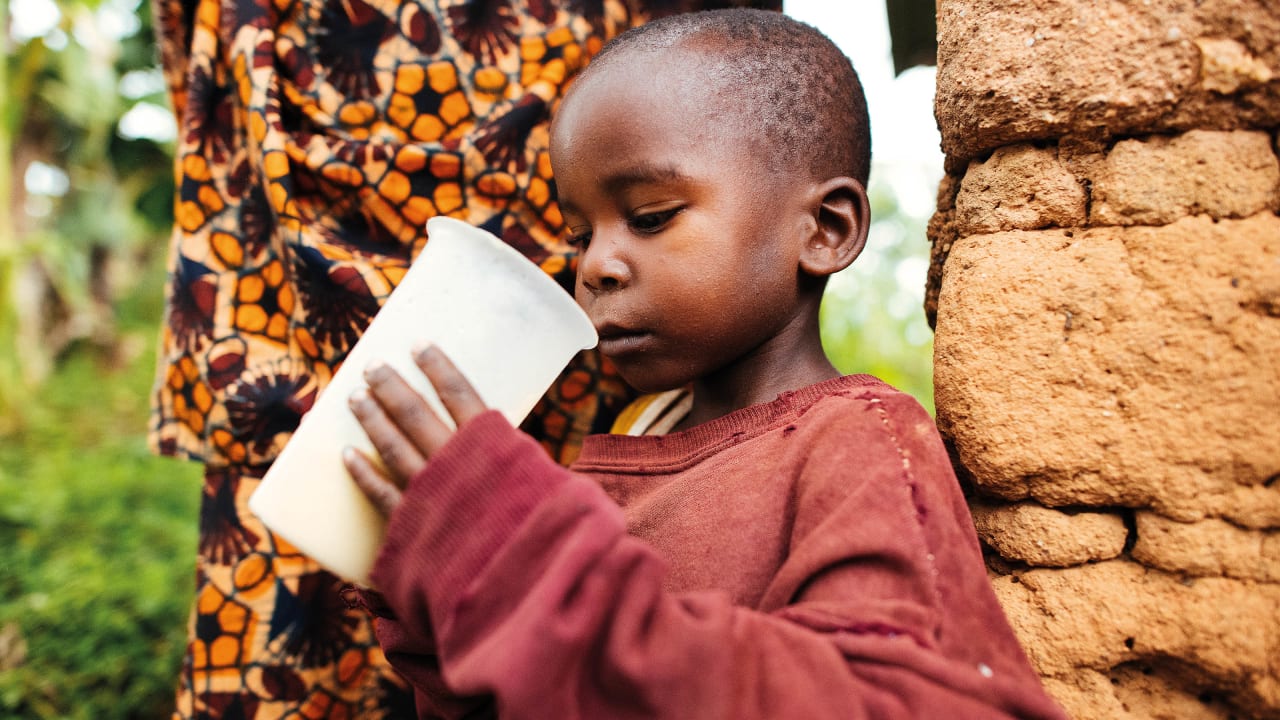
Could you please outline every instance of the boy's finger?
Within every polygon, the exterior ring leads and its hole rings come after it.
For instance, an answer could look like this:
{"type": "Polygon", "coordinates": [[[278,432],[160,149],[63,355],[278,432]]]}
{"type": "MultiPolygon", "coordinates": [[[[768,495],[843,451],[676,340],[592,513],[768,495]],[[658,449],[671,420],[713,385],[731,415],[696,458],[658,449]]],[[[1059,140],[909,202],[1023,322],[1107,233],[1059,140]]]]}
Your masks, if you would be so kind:
{"type": "Polygon", "coordinates": [[[438,346],[430,345],[415,352],[415,360],[431,382],[441,402],[449,412],[456,425],[460,425],[481,414],[487,409],[483,401],[467,379],[438,346]]]}
{"type": "Polygon", "coordinates": [[[347,447],[343,451],[342,455],[345,466],[355,483],[380,513],[388,517],[401,501],[401,491],[394,483],[384,477],[376,468],[371,460],[354,448],[347,447]]]}
{"type": "Polygon", "coordinates": [[[403,433],[393,418],[389,417],[383,406],[368,393],[362,390],[353,394],[349,400],[349,406],[382,460],[383,464],[397,482],[403,485],[426,465],[426,457],[417,444],[403,433]]]}
{"type": "Polygon", "coordinates": [[[452,432],[448,425],[436,414],[418,391],[414,389],[390,366],[381,362],[376,362],[367,368],[364,375],[370,394],[402,437],[408,438],[425,460],[447,441],[452,432]]]}

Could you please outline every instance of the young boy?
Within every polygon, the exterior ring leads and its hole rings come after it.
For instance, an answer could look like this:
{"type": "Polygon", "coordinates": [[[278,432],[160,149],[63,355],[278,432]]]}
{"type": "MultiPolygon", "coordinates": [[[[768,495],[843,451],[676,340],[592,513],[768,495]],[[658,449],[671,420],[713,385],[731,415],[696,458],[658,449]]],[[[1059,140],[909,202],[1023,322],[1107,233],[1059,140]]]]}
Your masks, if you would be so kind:
{"type": "Polygon", "coordinates": [[[421,717],[582,718],[1062,718],[1031,670],[988,586],[971,521],[931,419],[913,399],[868,376],[840,376],[821,351],[817,317],[825,278],[854,261],[867,236],[868,121],[860,87],[847,58],[821,34],[776,12],[722,11],[674,16],[622,35],[599,54],[570,91],[553,123],[551,152],[561,210],[581,251],[575,295],[599,330],[601,350],[637,390],[652,392],[692,386],[692,408],[672,433],[660,436],[592,436],[568,471],[484,405],[442,354],[427,348],[417,359],[459,427],[453,433],[391,369],[375,365],[352,406],[381,455],[390,479],[359,453],[347,452],[347,468],[391,522],[366,601],[380,617],[379,638],[391,662],[417,687],[421,717]]]}

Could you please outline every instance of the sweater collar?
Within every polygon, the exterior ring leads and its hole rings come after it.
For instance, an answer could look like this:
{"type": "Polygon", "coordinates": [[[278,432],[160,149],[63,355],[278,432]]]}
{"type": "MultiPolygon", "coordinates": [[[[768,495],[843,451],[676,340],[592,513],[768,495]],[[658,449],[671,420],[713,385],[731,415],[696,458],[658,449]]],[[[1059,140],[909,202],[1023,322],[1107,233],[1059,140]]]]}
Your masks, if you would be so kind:
{"type": "Polygon", "coordinates": [[[652,474],[677,471],[706,456],[758,435],[781,424],[795,420],[817,401],[827,396],[848,394],[857,390],[871,388],[892,389],[874,376],[858,374],[834,378],[780,394],[775,400],[746,407],[689,429],[664,435],[636,436],[600,434],[586,437],[580,455],[570,468],[577,471],[652,474]]]}

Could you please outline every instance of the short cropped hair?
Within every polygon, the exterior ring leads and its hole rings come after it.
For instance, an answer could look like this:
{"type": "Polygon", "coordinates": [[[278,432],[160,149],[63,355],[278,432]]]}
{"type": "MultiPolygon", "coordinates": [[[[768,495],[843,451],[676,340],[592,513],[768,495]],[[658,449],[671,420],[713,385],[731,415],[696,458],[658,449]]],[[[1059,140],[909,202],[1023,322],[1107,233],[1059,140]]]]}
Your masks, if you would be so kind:
{"type": "Polygon", "coordinates": [[[676,48],[704,51],[708,65],[701,66],[715,93],[733,98],[734,118],[749,121],[747,129],[761,134],[765,147],[758,148],[778,167],[804,167],[817,176],[851,176],[866,186],[871,160],[869,120],[863,88],[849,58],[818,29],[775,11],[736,8],[671,15],[630,29],[610,41],[590,63],[579,83],[635,52],[653,52],[676,48]]]}

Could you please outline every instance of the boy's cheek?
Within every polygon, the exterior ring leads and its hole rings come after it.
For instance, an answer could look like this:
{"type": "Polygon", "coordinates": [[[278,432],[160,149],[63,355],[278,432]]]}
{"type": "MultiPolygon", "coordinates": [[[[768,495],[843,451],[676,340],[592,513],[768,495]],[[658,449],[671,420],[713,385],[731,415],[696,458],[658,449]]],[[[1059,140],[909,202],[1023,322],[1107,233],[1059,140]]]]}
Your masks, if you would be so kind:
{"type": "Polygon", "coordinates": [[[575,277],[574,298],[579,307],[585,311],[594,323],[595,318],[591,316],[591,309],[593,305],[591,294],[585,288],[579,279],[575,277]]]}

